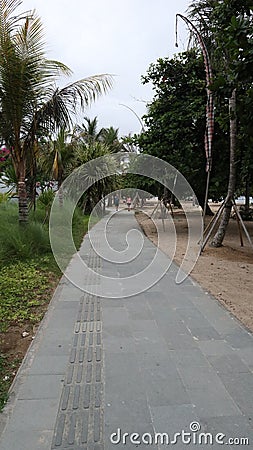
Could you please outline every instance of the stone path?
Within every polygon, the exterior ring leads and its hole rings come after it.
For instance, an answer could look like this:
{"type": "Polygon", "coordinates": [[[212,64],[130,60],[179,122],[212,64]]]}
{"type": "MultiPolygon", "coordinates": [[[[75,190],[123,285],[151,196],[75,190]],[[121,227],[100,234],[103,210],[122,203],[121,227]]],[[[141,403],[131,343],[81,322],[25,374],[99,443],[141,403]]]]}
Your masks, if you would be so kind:
{"type": "MultiPolygon", "coordinates": [[[[80,253],[87,265],[101,274],[118,279],[118,289],[123,298],[104,298],[84,293],[63,277],[56,291],[47,314],[17,376],[11,392],[10,400],[1,417],[1,429],[0,450],[102,450],[144,448],[159,449],[170,446],[180,449],[221,449],[221,438],[228,449],[234,447],[229,439],[234,437],[237,448],[245,447],[243,439],[248,439],[250,449],[253,444],[253,336],[213,299],[189,278],[181,285],[175,285],[176,266],[172,265],[170,269],[160,281],[146,291],[130,297],[124,297],[126,289],[119,279],[141,272],[155,254],[156,248],[145,237],[142,252],[133,262],[118,265],[97,257],[86,237],[80,253]],[[210,434],[200,436],[201,432],[210,434]]],[[[124,250],[127,230],[138,227],[132,212],[123,211],[112,216],[107,228],[108,240],[118,252],[124,250]]],[[[82,280],[84,287],[95,286],[100,282],[98,275],[82,280]]],[[[102,220],[92,231],[98,242],[104,225],[102,220]]],[[[78,262],[74,259],[68,269],[69,276],[78,270],[78,262]]],[[[166,256],[158,251],[158,266],[163,264],[166,256]]],[[[139,239],[137,234],[131,238],[139,239]]]]}

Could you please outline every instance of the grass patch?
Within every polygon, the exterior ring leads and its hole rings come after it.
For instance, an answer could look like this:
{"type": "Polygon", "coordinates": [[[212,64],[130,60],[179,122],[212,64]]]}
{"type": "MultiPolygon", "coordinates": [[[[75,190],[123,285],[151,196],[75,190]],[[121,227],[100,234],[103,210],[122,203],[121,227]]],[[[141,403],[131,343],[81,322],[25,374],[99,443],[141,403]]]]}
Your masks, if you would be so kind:
{"type": "Polygon", "coordinates": [[[44,305],[48,302],[48,289],[50,280],[56,279],[60,274],[55,266],[53,273],[53,261],[50,262],[50,266],[48,268],[50,258],[44,257],[23,262],[19,261],[2,268],[0,274],[0,296],[1,300],[0,307],[0,317],[1,319],[0,332],[6,331],[12,323],[20,323],[28,320],[33,324],[42,319],[41,314],[35,308],[44,305]]]}
{"type": "MultiPolygon", "coordinates": [[[[11,339],[12,328],[17,326],[21,330],[23,326],[31,328],[40,322],[46,310],[54,289],[62,274],[55,261],[51,250],[49,237],[48,224],[45,220],[45,206],[38,204],[36,212],[31,212],[28,226],[20,226],[18,222],[18,212],[16,204],[3,202],[0,206],[0,332],[0,339],[3,343],[9,336],[11,339]]],[[[17,344],[14,353],[7,350],[1,350],[0,359],[0,411],[6,402],[10,385],[20,362],[13,358],[13,354],[18,354],[22,353],[17,344]]],[[[80,210],[76,209],[73,219],[73,238],[78,249],[88,228],[89,216],[84,216],[80,210]]]]}

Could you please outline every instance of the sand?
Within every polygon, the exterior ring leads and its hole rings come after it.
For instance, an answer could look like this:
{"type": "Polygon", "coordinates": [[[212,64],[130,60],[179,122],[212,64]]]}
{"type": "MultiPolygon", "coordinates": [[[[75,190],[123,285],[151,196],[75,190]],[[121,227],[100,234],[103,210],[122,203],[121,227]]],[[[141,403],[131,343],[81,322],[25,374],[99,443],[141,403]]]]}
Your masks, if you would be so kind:
{"type": "MultiPolygon", "coordinates": [[[[244,246],[241,247],[237,221],[231,218],[229,224],[225,239],[221,248],[213,248],[209,246],[209,242],[200,256],[194,268],[191,273],[192,278],[198,282],[204,290],[210,293],[215,297],[236,317],[249,329],[253,332],[253,250],[245,236],[243,236],[244,246]]],[[[162,220],[158,218],[152,219],[146,216],[155,208],[148,207],[137,213],[136,217],[146,235],[157,245],[157,229],[159,232],[159,248],[171,257],[171,246],[169,236],[171,232],[168,219],[164,220],[165,226],[165,232],[163,229],[162,220]]],[[[187,223],[184,214],[179,210],[174,210],[174,223],[176,228],[177,240],[177,245],[174,260],[177,264],[181,263],[187,249],[188,232],[187,223]]],[[[244,222],[252,240],[253,242],[253,222],[244,222]]],[[[217,208],[217,205],[213,205],[214,212],[217,208]]],[[[207,222],[211,219],[207,218],[207,222]]]]}

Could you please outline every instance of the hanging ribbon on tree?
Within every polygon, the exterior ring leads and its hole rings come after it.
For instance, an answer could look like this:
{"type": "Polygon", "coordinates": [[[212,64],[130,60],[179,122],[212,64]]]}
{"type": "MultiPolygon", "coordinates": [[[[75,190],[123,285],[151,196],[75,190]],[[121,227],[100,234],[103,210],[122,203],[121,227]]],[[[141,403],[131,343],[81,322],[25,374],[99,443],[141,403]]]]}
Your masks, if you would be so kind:
{"type": "Polygon", "coordinates": [[[205,68],[206,78],[207,103],[206,104],[206,117],[205,144],[206,162],[207,182],[206,195],[204,207],[203,216],[205,217],[207,203],[211,168],[212,168],[212,146],[214,130],[214,107],[213,94],[210,88],[212,81],[212,69],[208,52],[204,41],[201,35],[198,30],[192,22],[186,17],[180,14],[176,14],[176,47],[178,47],[177,38],[178,34],[177,30],[178,26],[178,18],[180,17],[187,24],[191,31],[193,31],[196,36],[203,54],[205,68]]]}

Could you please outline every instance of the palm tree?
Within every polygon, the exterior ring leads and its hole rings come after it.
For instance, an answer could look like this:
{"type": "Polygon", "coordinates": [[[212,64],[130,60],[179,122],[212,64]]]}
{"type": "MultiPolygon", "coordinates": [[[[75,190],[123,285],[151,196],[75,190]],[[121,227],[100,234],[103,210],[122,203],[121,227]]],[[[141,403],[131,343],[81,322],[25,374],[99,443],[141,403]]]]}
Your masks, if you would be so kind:
{"type": "Polygon", "coordinates": [[[120,151],[124,148],[122,143],[118,135],[119,131],[120,130],[115,128],[111,126],[108,128],[102,128],[100,132],[100,138],[104,144],[108,147],[111,153],[116,153],[120,151]]]}
{"type": "Polygon", "coordinates": [[[67,129],[71,127],[73,117],[78,107],[83,108],[109,89],[113,83],[110,75],[97,75],[81,79],[60,89],[55,84],[58,77],[62,75],[70,76],[72,72],[66,65],[57,61],[52,61],[45,58],[43,34],[43,27],[40,19],[34,12],[17,15],[16,10],[20,4],[20,0],[0,0],[0,136],[10,150],[18,182],[19,214],[19,221],[24,224],[28,219],[28,205],[26,185],[27,171],[27,164],[29,160],[36,164],[36,143],[39,136],[54,132],[61,128],[67,129]]]}
{"type": "MultiPolygon", "coordinates": [[[[123,149],[123,146],[119,138],[118,133],[119,130],[112,127],[98,129],[98,122],[97,117],[91,119],[88,117],[84,117],[84,121],[81,126],[77,125],[74,129],[72,139],[71,141],[75,148],[75,156],[73,160],[75,167],[100,156],[108,155],[112,153],[116,153],[123,149]]],[[[89,213],[93,207],[102,197],[116,186],[115,181],[111,179],[107,182],[100,180],[94,188],[90,188],[84,198],[83,204],[85,213],[89,213]]],[[[109,192],[108,197],[108,206],[112,206],[112,196],[109,192]]]]}
{"type": "Polygon", "coordinates": [[[97,205],[97,212],[99,209],[99,204],[101,207],[101,202],[106,195],[116,188],[116,175],[117,168],[115,159],[111,154],[109,147],[104,143],[100,141],[89,142],[89,145],[81,142],[75,149],[75,154],[72,162],[74,171],[71,170],[71,179],[76,187],[76,179],[82,179],[85,184],[89,184],[90,186],[82,197],[81,200],[82,204],[82,208],[85,214],[90,214],[95,206],[97,205]],[[95,166],[92,160],[97,160],[97,164],[95,166]],[[110,176],[105,175],[109,173],[114,174],[110,176]]]}
{"type": "Polygon", "coordinates": [[[84,122],[80,125],[76,125],[73,132],[73,139],[77,141],[78,142],[82,142],[88,145],[100,140],[100,135],[102,130],[98,130],[98,121],[97,116],[92,119],[88,118],[90,117],[85,116],[84,118],[84,122]]]}
{"type": "Polygon", "coordinates": [[[71,161],[74,156],[74,147],[71,142],[67,142],[68,133],[65,129],[61,128],[58,133],[57,138],[53,143],[53,148],[54,160],[52,170],[53,179],[57,180],[58,185],[58,189],[59,189],[63,181],[68,165],[71,165],[71,161]]]}

